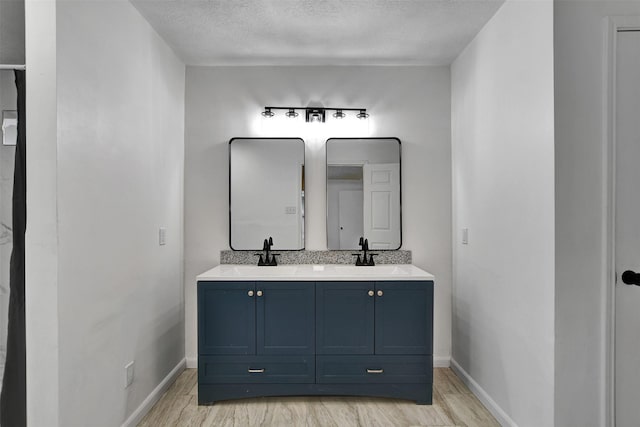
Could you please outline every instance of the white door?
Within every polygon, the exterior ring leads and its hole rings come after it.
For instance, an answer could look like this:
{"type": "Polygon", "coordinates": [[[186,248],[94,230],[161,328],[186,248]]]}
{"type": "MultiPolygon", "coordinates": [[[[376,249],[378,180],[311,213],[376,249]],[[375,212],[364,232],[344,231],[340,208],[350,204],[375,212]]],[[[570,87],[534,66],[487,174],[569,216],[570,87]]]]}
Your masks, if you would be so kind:
{"type": "Polygon", "coordinates": [[[364,222],[364,235],[368,240],[370,249],[397,249],[400,245],[400,175],[398,162],[388,164],[364,164],[363,169],[363,178],[364,204],[363,208],[364,222]]]}
{"type": "MultiPolygon", "coordinates": [[[[640,32],[619,32],[616,58],[616,159],[615,250],[616,255],[615,266],[616,270],[615,311],[615,414],[617,427],[636,427],[640,425],[640,333],[640,286],[624,284],[621,276],[626,270],[640,273],[640,32]]],[[[635,282],[636,277],[629,271],[625,277],[626,281],[635,282]]]]}
{"type": "Polygon", "coordinates": [[[358,249],[359,238],[363,235],[363,194],[362,190],[343,190],[338,192],[339,239],[340,249],[358,249]]]}

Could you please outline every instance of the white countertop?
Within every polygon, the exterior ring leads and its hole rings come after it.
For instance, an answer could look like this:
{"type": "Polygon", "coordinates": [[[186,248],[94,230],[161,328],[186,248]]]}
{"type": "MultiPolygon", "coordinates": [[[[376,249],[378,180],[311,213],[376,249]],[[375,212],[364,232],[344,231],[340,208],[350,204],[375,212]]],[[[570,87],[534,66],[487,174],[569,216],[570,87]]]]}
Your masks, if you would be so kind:
{"type": "Polygon", "coordinates": [[[197,281],[244,281],[248,280],[287,281],[305,280],[324,281],[356,281],[389,280],[415,281],[422,280],[435,280],[433,275],[413,265],[407,264],[388,264],[372,266],[358,266],[341,264],[317,265],[308,264],[292,265],[281,265],[273,267],[266,267],[251,265],[237,265],[225,264],[213,268],[197,276],[197,281]]]}

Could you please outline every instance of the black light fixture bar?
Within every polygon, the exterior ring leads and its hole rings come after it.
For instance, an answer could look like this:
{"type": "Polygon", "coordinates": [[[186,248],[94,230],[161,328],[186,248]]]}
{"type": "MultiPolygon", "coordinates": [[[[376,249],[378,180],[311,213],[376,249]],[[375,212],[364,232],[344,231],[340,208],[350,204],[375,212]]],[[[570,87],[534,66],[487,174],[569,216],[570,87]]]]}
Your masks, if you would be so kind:
{"type": "Polygon", "coordinates": [[[274,110],[286,110],[285,116],[292,118],[299,116],[295,110],[301,110],[305,111],[305,116],[306,122],[312,122],[316,121],[321,122],[325,122],[326,114],[327,111],[336,111],[333,115],[336,119],[341,119],[345,117],[344,111],[351,111],[359,113],[355,116],[360,119],[364,119],[369,117],[366,108],[360,108],[313,107],[287,107],[265,106],[264,110],[261,114],[265,117],[269,118],[275,116],[274,110]]]}

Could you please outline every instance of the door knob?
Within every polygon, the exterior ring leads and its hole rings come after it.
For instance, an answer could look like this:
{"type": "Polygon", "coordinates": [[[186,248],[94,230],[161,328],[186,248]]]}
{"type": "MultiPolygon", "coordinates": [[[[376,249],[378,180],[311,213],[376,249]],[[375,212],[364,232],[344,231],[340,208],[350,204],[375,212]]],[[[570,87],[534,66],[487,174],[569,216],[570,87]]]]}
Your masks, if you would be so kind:
{"type": "Polygon", "coordinates": [[[248,296],[251,297],[253,297],[254,293],[254,292],[253,290],[249,290],[248,292],[248,296]]]}
{"type": "Polygon", "coordinates": [[[623,282],[624,283],[628,285],[633,285],[640,286],[640,274],[630,270],[627,270],[622,273],[621,278],[623,282]]]}

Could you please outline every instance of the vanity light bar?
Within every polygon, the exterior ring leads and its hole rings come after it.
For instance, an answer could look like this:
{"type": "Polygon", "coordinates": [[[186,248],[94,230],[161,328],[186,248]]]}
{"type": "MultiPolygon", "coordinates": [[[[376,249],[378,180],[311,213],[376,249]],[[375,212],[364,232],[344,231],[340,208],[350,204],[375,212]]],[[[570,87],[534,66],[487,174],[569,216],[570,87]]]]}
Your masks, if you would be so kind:
{"type": "Polygon", "coordinates": [[[296,110],[300,110],[305,112],[305,118],[306,122],[325,122],[326,118],[326,111],[336,111],[332,115],[334,118],[339,119],[346,117],[345,111],[352,111],[357,112],[356,117],[359,119],[366,119],[370,116],[365,108],[344,108],[322,107],[282,107],[266,106],[261,114],[266,118],[270,118],[275,116],[274,110],[287,110],[285,117],[294,118],[299,116],[296,110]]]}

